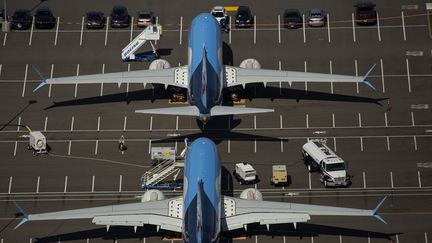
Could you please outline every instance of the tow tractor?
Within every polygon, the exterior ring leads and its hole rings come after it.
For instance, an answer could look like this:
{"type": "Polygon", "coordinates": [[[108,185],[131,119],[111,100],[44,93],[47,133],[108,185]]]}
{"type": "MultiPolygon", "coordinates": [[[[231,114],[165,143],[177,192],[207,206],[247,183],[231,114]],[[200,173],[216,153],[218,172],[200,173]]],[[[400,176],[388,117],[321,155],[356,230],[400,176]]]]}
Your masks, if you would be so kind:
{"type": "Polygon", "coordinates": [[[159,56],[155,47],[152,42],[159,40],[162,33],[162,27],[158,23],[154,25],[150,25],[147,27],[136,37],[124,48],[123,48],[121,56],[124,62],[133,61],[147,61],[151,62],[159,58],[159,56]],[[139,48],[148,41],[152,47],[152,51],[145,52],[136,54],[135,53],[139,48]]]}

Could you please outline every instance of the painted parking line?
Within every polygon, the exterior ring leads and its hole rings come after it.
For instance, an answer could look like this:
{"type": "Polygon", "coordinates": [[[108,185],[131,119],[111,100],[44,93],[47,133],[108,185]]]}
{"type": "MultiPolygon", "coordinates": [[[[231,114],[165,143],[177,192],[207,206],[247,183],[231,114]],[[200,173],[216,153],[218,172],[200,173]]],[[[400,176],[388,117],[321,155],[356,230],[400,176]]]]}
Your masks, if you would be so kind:
{"type": "Polygon", "coordinates": [[[8,194],[12,194],[11,193],[12,186],[13,178],[11,175],[9,178],[8,190],[8,194]]]}
{"type": "Polygon", "coordinates": [[[229,34],[229,44],[231,44],[232,40],[231,34],[232,32],[232,23],[231,19],[233,18],[229,18],[229,25],[230,29],[229,34]]]}
{"type": "Polygon", "coordinates": [[[230,149],[231,146],[231,142],[230,141],[232,140],[228,139],[227,144],[227,153],[231,153],[231,147],[230,149]]]}
{"type": "Polygon", "coordinates": [[[283,139],[280,139],[280,152],[283,153],[284,151],[283,139]]]}
{"type": "Polygon", "coordinates": [[[331,43],[330,27],[330,18],[328,12],[327,14],[327,28],[328,38],[328,42],[331,43]]]}
{"type": "Polygon", "coordinates": [[[2,68],[2,64],[0,64],[0,76],[1,78],[2,68]]]}
{"type": "Polygon", "coordinates": [[[358,121],[359,127],[362,127],[362,124],[361,113],[358,113],[358,121]]]}
{"type": "Polygon", "coordinates": [[[98,116],[97,121],[97,130],[99,133],[100,129],[100,119],[101,121],[100,116],[98,116]]]}
{"type": "Polygon", "coordinates": [[[70,131],[72,132],[74,128],[74,116],[72,116],[71,120],[70,131]]]}
{"type": "Polygon", "coordinates": [[[307,113],[306,116],[306,128],[309,128],[309,117],[307,113]]]}
{"type": "MultiPolygon", "coordinates": [[[[282,82],[279,82],[279,95],[282,95],[282,82]]],[[[279,61],[278,64],[279,69],[281,72],[282,68],[281,61],[279,61]]]]}
{"type": "Polygon", "coordinates": [[[99,140],[96,140],[95,145],[95,149],[94,154],[97,155],[98,153],[98,146],[99,140]]]}
{"type": "Polygon", "coordinates": [[[22,93],[22,97],[26,96],[25,95],[25,91],[27,79],[28,71],[28,64],[26,64],[24,78],[22,93]]]}
{"type": "Polygon", "coordinates": [[[382,58],[380,58],[381,73],[382,87],[382,92],[385,93],[385,88],[384,77],[383,62],[382,58]]]}
{"type": "Polygon", "coordinates": [[[35,18],[33,15],[31,28],[30,35],[30,36],[28,45],[31,46],[32,42],[33,33],[34,31],[34,26],[35,18]]]}
{"type": "Polygon", "coordinates": [[[127,116],[124,117],[123,127],[123,131],[126,131],[127,121],[127,116]]]}
{"type": "Polygon", "coordinates": [[[337,148],[336,137],[333,137],[333,139],[334,151],[337,152],[337,148]]]}
{"type": "Polygon", "coordinates": [[[81,26],[80,39],[80,44],[78,45],[82,46],[83,35],[84,23],[84,16],[82,16],[81,26]]]}
{"type": "Polygon", "coordinates": [[[105,36],[105,40],[104,45],[107,46],[108,35],[109,25],[109,20],[110,16],[109,15],[106,19],[106,27],[105,36]]]}
{"type": "Polygon", "coordinates": [[[332,113],[332,127],[335,128],[336,127],[335,124],[335,115],[336,114],[332,113]]]}
{"type": "Polygon", "coordinates": [[[390,145],[389,136],[386,137],[387,145],[387,151],[390,151],[390,145]]]}
{"type": "Polygon", "coordinates": [[[40,176],[37,177],[36,188],[36,193],[39,193],[40,183],[40,176]]]}
{"type": "Polygon", "coordinates": [[[388,127],[388,121],[387,112],[384,112],[384,115],[385,127],[388,127]]]}
{"type": "Polygon", "coordinates": [[[257,24],[256,17],[254,14],[254,37],[253,41],[254,39],[254,44],[256,44],[256,26],[257,24]]]}
{"type": "Polygon", "coordinates": [[[364,151],[363,141],[363,137],[361,135],[360,138],[360,150],[363,151],[364,151]]]}
{"type": "MultiPolygon", "coordinates": [[[[103,94],[104,83],[102,82],[101,81],[100,92],[100,96],[104,95],[103,94]]],[[[102,66],[102,74],[106,73],[105,72],[105,63],[103,63],[102,66]]]]}
{"type": "Polygon", "coordinates": [[[303,24],[302,22],[303,26],[303,35],[304,43],[306,43],[306,39],[305,28],[305,16],[303,13],[303,24]]]}
{"type": "MultiPolygon", "coordinates": [[[[54,64],[51,64],[50,78],[52,79],[53,78],[54,64]]],[[[49,99],[51,97],[52,85],[53,84],[49,84],[48,95],[49,99]]]]}
{"type": "Polygon", "coordinates": [[[377,30],[378,38],[379,42],[381,42],[381,38],[380,25],[379,15],[378,11],[376,12],[377,18],[377,30]]]}
{"type": "Polygon", "coordinates": [[[153,116],[151,116],[150,119],[149,131],[152,131],[153,123],[153,116]]]}
{"type": "Polygon", "coordinates": [[[180,24],[179,39],[179,45],[182,45],[182,40],[183,24],[183,16],[180,16],[180,24]]]}
{"type": "Polygon", "coordinates": [[[278,42],[280,45],[281,41],[281,19],[279,14],[278,16],[278,42]]]}
{"type": "Polygon", "coordinates": [[[351,18],[352,16],[352,28],[353,38],[353,42],[356,42],[356,36],[355,25],[354,14],[353,12],[351,18]]]}
{"type": "MultiPolygon", "coordinates": [[[[75,84],[74,96],[76,99],[77,95],[78,83],[75,84]]],[[[77,76],[79,76],[80,66],[80,64],[77,64],[76,75],[77,76]]]]}
{"type": "Polygon", "coordinates": [[[413,111],[411,111],[411,118],[412,126],[415,126],[415,122],[414,115],[413,111]]]}
{"type": "Polygon", "coordinates": [[[131,43],[133,36],[133,31],[134,23],[133,25],[134,21],[134,16],[131,17],[131,21],[130,36],[130,40],[129,40],[131,43]]]}
{"type": "Polygon", "coordinates": [[[406,31],[405,26],[404,13],[405,12],[401,11],[402,28],[403,32],[404,41],[406,41],[406,31]]]}
{"type": "MultiPolygon", "coordinates": [[[[304,72],[307,72],[307,62],[305,59],[304,64],[304,72]]],[[[308,83],[309,82],[305,81],[305,92],[307,92],[308,88],[308,83]]]]}
{"type": "MultiPolygon", "coordinates": [[[[329,68],[330,74],[333,74],[332,61],[333,60],[329,60],[329,68]]],[[[334,92],[333,85],[333,81],[330,82],[331,90],[332,95],[334,92]]]]}
{"type": "Polygon", "coordinates": [[[411,93],[411,84],[410,75],[409,62],[408,58],[406,58],[406,62],[407,76],[408,88],[408,92],[411,93]]]}
{"type": "Polygon", "coordinates": [[[418,148],[417,145],[417,141],[416,136],[413,136],[414,144],[414,148],[416,152],[418,148]]]}
{"type": "Polygon", "coordinates": [[[283,117],[281,113],[280,117],[279,121],[280,119],[280,129],[283,129],[283,117]]]}
{"type": "Polygon", "coordinates": [[[3,42],[3,46],[6,46],[7,37],[8,33],[5,33],[4,35],[3,42]]]}
{"type": "Polygon", "coordinates": [[[66,154],[70,155],[71,153],[71,146],[72,142],[73,141],[69,140],[68,149],[68,153],[66,154]]]}
{"type": "Polygon", "coordinates": [[[417,171],[418,183],[418,187],[421,188],[422,186],[421,175],[420,171],[417,171]]]}
{"type": "MultiPolygon", "coordinates": [[[[357,59],[354,60],[355,72],[355,76],[358,76],[358,66],[357,59]]],[[[356,82],[356,89],[358,95],[359,93],[359,84],[360,83],[356,82]]]]}
{"type": "Polygon", "coordinates": [[[366,174],[363,170],[362,174],[363,176],[363,188],[364,188],[368,187],[366,185],[366,174]]]}
{"type": "Polygon", "coordinates": [[[59,30],[60,20],[60,16],[58,16],[57,19],[56,29],[54,42],[54,46],[58,45],[57,44],[59,30]]]}
{"type": "Polygon", "coordinates": [[[44,125],[44,131],[47,131],[47,128],[48,118],[46,115],[44,125]]]}

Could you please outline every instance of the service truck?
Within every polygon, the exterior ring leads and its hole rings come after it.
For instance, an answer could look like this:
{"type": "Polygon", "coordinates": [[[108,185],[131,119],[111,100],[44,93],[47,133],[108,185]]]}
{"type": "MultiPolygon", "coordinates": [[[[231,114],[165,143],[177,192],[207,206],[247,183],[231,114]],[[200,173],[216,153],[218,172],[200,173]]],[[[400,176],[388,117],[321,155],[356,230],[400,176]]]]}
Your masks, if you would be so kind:
{"type": "Polygon", "coordinates": [[[327,146],[323,140],[315,139],[309,141],[303,145],[302,149],[302,153],[305,164],[310,172],[315,171],[319,171],[321,175],[320,178],[321,182],[327,187],[334,186],[348,186],[351,182],[350,177],[347,173],[345,169],[345,161],[341,158],[333,151],[327,146]]]}
{"type": "Polygon", "coordinates": [[[235,177],[239,182],[241,184],[252,184],[258,182],[258,177],[256,173],[256,170],[248,163],[237,163],[235,166],[235,171],[234,169],[233,173],[235,177]]]}
{"type": "Polygon", "coordinates": [[[287,185],[288,183],[288,177],[286,165],[273,165],[272,168],[272,176],[271,181],[270,181],[272,185],[287,185]]]}

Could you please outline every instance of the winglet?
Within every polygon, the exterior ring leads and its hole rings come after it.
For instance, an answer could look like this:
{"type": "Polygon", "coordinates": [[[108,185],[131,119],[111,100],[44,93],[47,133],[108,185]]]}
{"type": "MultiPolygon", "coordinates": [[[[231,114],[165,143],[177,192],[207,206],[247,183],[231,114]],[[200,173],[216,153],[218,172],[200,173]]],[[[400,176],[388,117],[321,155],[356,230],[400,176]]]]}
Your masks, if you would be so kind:
{"type": "Polygon", "coordinates": [[[47,81],[35,66],[32,66],[33,70],[34,70],[41,80],[42,82],[32,91],[35,92],[44,86],[48,83],[47,81]]]}
{"type": "Polygon", "coordinates": [[[369,81],[368,79],[367,79],[369,75],[375,67],[377,65],[375,64],[374,64],[363,77],[363,81],[361,81],[375,91],[376,89],[369,81]]]}
{"type": "Polygon", "coordinates": [[[13,228],[16,229],[18,228],[29,220],[29,216],[15,201],[14,203],[15,205],[19,210],[22,214],[23,216],[21,217],[23,217],[21,221],[13,228]]]}
{"type": "Polygon", "coordinates": [[[373,212],[372,216],[380,221],[385,224],[387,224],[387,222],[378,214],[378,210],[379,210],[381,206],[384,202],[386,200],[387,196],[385,196],[375,208],[372,212],[373,212]]]}

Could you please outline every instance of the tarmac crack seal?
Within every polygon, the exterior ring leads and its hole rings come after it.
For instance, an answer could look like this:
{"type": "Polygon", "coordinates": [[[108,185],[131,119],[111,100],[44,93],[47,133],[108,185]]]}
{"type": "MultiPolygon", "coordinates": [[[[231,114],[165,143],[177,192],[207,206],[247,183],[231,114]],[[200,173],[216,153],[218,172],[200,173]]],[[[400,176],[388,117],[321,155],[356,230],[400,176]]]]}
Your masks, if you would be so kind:
{"type": "Polygon", "coordinates": [[[151,166],[147,166],[134,164],[124,162],[116,161],[105,159],[101,159],[89,157],[75,156],[65,155],[61,155],[53,153],[48,153],[48,155],[55,157],[65,158],[72,159],[76,159],[91,160],[100,162],[104,162],[114,164],[130,166],[138,167],[143,168],[147,168],[151,166]]]}

